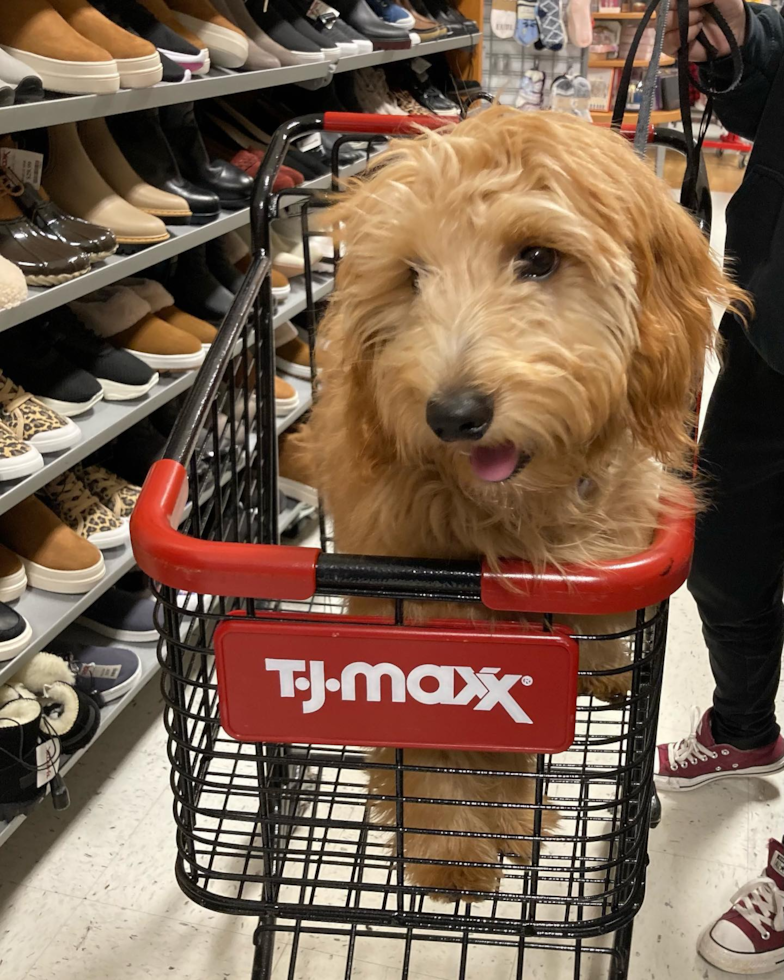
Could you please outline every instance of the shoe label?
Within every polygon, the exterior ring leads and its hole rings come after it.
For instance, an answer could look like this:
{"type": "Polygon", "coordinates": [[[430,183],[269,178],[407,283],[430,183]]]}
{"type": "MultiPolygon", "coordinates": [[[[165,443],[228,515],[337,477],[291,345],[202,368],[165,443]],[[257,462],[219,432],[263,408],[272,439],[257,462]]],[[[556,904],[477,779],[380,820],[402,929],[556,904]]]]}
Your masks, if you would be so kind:
{"type": "Polygon", "coordinates": [[[320,133],[316,132],[294,141],[296,148],[302,152],[306,152],[314,150],[320,150],[322,146],[320,133]]]}
{"type": "Polygon", "coordinates": [[[772,869],[778,874],[784,877],[784,852],[775,851],[772,856],[770,863],[772,869]]]}
{"type": "Polygon", "coordinates": [[[469,749],[560,752],[570,745],[574,734],[578,646],[563,628],[548,632],[537,629],[447,621],[432,625],[396,627],[382,620],[329,624],[321,617],[279,616],[274,619],[232,617],[218,626],[214,636],[222,727],[239,740],[469,749]]]}
{"type": "Polygon", "coordinates": [[[420,57],[418,57],[411,60],[409,64],[414,73],[421,77],[424,81],[428,70],[432,66],[430,62],[420,57]]]}
{"type": "Polygon", "coordinates": [[[11,170],[18,179],[24,183],[29,183],[37,189],[40,188],[44,157],[43,154],[11,148],[0,148],[0,165],[11,170]]]}
{"type": "Polygon", "coordinates": [[[60,762],[60,753],[59,740],[50,739],[36,746],[37,787],[41,788],[47,784],[58,774],[60,762]]]}
{"type": "Polygon", "coordinates": [[[97,679],[116,680],[119,676],[122,668],[121,664],[111,665],[82,664],[78,676],[97,679]]]}
{"type": "Polygon", "coordinates": [[[320,21],[328,30],[331,29],[334,23],[339,18],[339,11],[320,0],[313,0],[306,13],[307,18],[316,21],[320,21]]]}

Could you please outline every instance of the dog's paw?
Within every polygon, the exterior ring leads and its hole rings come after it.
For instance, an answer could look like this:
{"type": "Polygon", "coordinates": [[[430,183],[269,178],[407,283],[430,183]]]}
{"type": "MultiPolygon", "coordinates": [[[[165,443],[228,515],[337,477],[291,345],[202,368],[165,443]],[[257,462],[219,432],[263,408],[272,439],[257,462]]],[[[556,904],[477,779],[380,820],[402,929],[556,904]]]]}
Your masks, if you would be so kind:
{"type": "Polygon", "coordinates": [[[622,673],[611,675],[578,678],[577,695],[592,696],[600,700],[611,704],[624,702],[630,693],[631,677],[630,670],[622,673]]]}

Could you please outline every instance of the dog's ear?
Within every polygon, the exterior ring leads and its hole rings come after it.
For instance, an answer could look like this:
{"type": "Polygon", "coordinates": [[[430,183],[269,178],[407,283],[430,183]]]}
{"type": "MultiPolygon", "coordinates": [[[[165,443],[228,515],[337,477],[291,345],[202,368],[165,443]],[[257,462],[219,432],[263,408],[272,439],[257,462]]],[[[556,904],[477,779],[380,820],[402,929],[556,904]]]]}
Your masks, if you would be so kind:
{"type": "Polygon", "coordinates": [[[702,233],[688,213],[672,200],[664,184],[649,184],[640,188],[640,206],[636,207],[633,251],[638,278],[639,314],[639,345],[629,370],[628,395],[631,416],[630,425],[635,438],[663,463],[678,464],[692,445],[686,424],[701,383],[705,354],[714,347],[716,338],[710,303],[743,305],[745,294],[727,279],[712,255],[702,233]]]}

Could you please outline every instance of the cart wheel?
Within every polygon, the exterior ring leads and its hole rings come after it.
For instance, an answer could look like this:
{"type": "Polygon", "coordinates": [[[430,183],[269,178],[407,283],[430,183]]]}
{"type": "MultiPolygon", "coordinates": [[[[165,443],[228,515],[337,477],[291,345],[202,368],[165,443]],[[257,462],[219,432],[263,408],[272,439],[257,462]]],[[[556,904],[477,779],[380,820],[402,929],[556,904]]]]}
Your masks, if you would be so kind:
{"type": "Polygon", "coordinates": [[[662,815],[662,808],[660,799],[655,786],[653,788],[650,821],[650,827],[655,828],[659,825],[662,815]]]}

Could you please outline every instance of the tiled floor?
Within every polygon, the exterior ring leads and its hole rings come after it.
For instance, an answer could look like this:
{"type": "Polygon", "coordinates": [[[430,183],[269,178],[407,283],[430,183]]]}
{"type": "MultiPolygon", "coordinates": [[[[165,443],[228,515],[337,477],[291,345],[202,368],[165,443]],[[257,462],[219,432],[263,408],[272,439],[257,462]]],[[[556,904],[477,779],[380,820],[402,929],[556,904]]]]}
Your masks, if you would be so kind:
{"type": "MultiPolygon", "coordinates": [[[[178,889],[173,876],[175,845],[158,687],[153,682],[68,777],[73,806],[57,815],[46,801],[0,851],[0,979],[9,980],[250,980],[253,921],[210,913],[189,902],[178,889]]],[[[782,831],[784,777],[724,781],[694,793],[664,797],[664,819],[650,839],[651,860],[646,902],[635,924],[630,980],[714,980],[725,975],[708,967],[695,953],[695,941],[702,926],[725,907],[732,890],[761,871],[766,837],[782,831]]],[[[673,601],[660,730],[663,739],[687,733],[691,704],[707,705],[712,687],[695,609],[688,595],[682,591],[673,601]]],[[[341,980],[347,967],[339,938],[303,938],[295,980],[341,980]]],[[[401,976],[400,955],[383,940],[366,938],[357,945],[351,980],[395,980],[401,976]]],[[[451,980],[460,976],[457,950],[432,944],[417,950],[408,975],[412,980],[451,980]]],[[[513,958],[501,950],[479,947],[470,956],[464,980],[515,980],[513,958]]],[[[566,975],[559,960],[533,958],[527,965],[524,980],[559,980],[566,975]]],[[[294,980],[288,977],[289,947],[280,947],[272,980],[294,980]]],[[[606,960],[597,958],[582,980],[606,977],[606,960]]],[[[717,239],[722,235],[722,214],[727,195],[717,195],[717,239]]]]}

